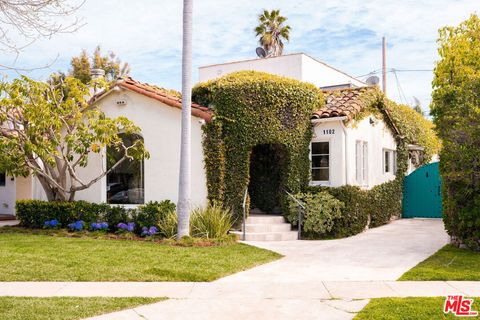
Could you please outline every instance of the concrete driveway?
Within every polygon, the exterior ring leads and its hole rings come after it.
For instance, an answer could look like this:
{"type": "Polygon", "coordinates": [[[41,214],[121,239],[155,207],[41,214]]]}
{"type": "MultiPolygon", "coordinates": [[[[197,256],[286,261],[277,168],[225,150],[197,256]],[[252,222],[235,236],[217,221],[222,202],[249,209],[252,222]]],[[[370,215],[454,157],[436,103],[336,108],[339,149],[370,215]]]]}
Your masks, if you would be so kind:
{"type": "Polygon", "coordinates": [[[270,282],[275,283],[284,282],[295,283],[325,281],[347,281],[396,280],[404,273],[448,243],[448,238],[441,219],[401,219],[384,226],[372,229],[352,237],[337,240],[307,241],[248,242],[249,244],[275,251],[286,256],[275,262],[264,265],[218,280],[218,282],[270,282]]]}
{"type": "MultiPolygon", "coordinates": [[[[209,283],[193,283],[183,295],[177,296],[165,294],[173,299],[163,302],[92,318],[96,320],[119,320],[123,319],[136,320],[190,319],[195,320],[251,319],[298,320],[303,319],[350,320],[368,303],[368,299],[374,297],[407,296],[437,296],[464,292],[444,282],[424,283],[411,282],[407,283],[391,281],[396,279],[409,269],[432,254],[446,244],[448,239],[441,220],[410,219],[395,221],[388,225],[373,229],[358,235],[345,239],[322,241],[256,242],[251,244],[282,253],[285,257],[276,261],[209,283]]],[[[477,284],[468,282],[468,286],[478,288],[477,284]]]]}

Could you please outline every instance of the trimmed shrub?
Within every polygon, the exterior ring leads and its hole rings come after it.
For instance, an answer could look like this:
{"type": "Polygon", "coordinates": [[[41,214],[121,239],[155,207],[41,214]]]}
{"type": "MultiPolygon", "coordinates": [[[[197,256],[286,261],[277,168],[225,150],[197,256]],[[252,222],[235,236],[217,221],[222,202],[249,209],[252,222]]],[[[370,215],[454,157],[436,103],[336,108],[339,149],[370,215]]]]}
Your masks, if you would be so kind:
{"type": "MultiPolygon", "coordinates": [[[[298,193],[293,196],[305,205],[305,209],[303,213],[302,231],[304,231],[306,237],[311,238],[323,237],[333,229],[334,221],[340,217],[342,208],[344,208],[344,204],[327,192],[323,191],[313,193],[298,193]]],[[[288,203],[289,213],[286,217],[288,221],[294,225],[298,225],[298,209],[297,204],[293,199],[289,198],[288,203]]]]}
{"type": "Polygon", "coordinates": [[[369,209],[371,205],[368,201],[368,191],[363,190],[356,186],[348,185],[336,188],[331,188],[327,191],[336,198],[344,203],[344,206],[341,211],[341,216],[335,219],[333,227],[329,234],[331,237],[338,238],[346,237],[354,235],[364,231],[367,226],[369,218],[369,209]]]}
{"type": "Polygon", "coordinates": [[[114,230],[119,223],[131,220],[131,215],[134,209],[128,209],[118,206],[111,206],[107,204],[102,204],[90,203],[85,201],[67,202],[51,202],[36,200],[21,200],[16,202],[16,214],[22,226],[30,228],[43,228],[45,221],[56,219],[62,226],[66,226],[77,221],[82,221],[89,225],[96,222],[101,221],[107,222],[110,227],[110,230],[114,230]]]}
{"type": "Polygon", "coordinates": [[[151,201],[139,207],[132,218],[136,222],[138,230],[142,229],[144,227],[148,228],[152,226],[159,227],[159,220],[163,219],[169,212],[175,211],[176,207],[174,203],[169,200],[165,200],[160,202],[156,201],[151,201]]]}
{"type": "Polygon", "coordinates": [[[190,221],[191,236],[210,239],[215,238],[222,238],[226,236],[233,225],[231,211],[227,210],[216,204],[212,204],[204,208],[193,209],[190,221]]]}
{"type": "MultiPolygon", "coordinates": [[[[369,190],[363,190],[356,186],[352,186],[348,185],[334,188],[330,187],[311,186],[307,188],[304,194],[297,195],[299,200],[305,199],[305,194],[310,194],[312,198],[314,195],[327,192],[337,200],[343,203],[340,215],[335,217],[332,226],[328,232],[316,233],[318,232],[307,232],[306,235],[311,238],[339,238],[351,236],[359,233],[363,231],[368,227],[377,227],[385,224],[395,217],[400,217],[402,208],[401,200],[402,194],[401,183],[397,180],[393,180],[376,186],[369,190]]],[[[297,206],[290,202],[290,207],[285,217],[294,225],[297,225],[297,206]]]]}
{"type": "Polygon", "coordinates": [[[394,217],[400,217],[402,210],[402,186],[398,180],[395,180],[378,185],[367,191],[367,204],[370,215],[370,227],[377,227],[386,224],[394,217]]]}

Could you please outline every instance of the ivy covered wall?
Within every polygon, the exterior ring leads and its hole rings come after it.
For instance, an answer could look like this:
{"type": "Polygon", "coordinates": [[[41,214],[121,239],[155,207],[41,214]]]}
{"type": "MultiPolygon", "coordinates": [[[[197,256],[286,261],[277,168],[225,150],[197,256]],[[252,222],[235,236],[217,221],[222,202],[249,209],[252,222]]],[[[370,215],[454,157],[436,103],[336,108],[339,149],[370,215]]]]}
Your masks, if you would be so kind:
{"type": "Polygon", "coordinates": [[[204,126],[204,149],[207,174],[209,200],[220,202],[232,208],[238,222],[241,217],[243,198],[250,179],[250,158],[252,150],[256,145],[273,144],[283,145],[286,153],[285,167],[281,185],[293,192],[298,192],[308,185],[310,168],[309,147],[312,135],[311,116],[314,110],[321,108],[324,102],[323,95],[319,89],[310,84],[265,73],[250,71],[246,71],[231,74],[221,78],[197,85],[193,91],[193,98],[196,102],[210,107],[214,114],[213,120],[204,126]]]}
{"type": "MultiPolygon", "coordinates": [[[[198,84],[193,91],[193,101],[209,107],[214,115],[212,121],[204,125],[204,148],[209,200],[221,203],[232,209],[238,222],[241,218],[244,193],[250,182],[250,158],[254,147],[261,145],[281,145],[287,157],[282,165],[282,178],[279,184],[294,193],[307,190],[310,174],[309,146],[312,138],[312,128],[311,119],[313,112],[323,108],[325,101],[322,91],[310,84],[261,72],[245,71],[230,74],[218,79],[198,84]]],[[[426,155],[424,162],[428,162],[433,154],[439,153],[440,143],[434,132],[432,123],[407,106],[399,105],[385,98],[382,92],[376,88],[372,88],[362,93],[361,102],[364,109],[354,117],[353,121],[358,121],[367,116],[372,114],[383,119],[394,133],[397,143],[397,164],[399,173],[396,180],[376,187],[372,190],[371,209],[377,212],[372,218],[371,225],[376,226],[388,222],[392,216],[399,216],[401,212],[402,184],[408,165],[408,157],[407,144],[418,144],[424,147],[426,155]]],[[[280,196],[285,215],[288,207],[283,192],[280,196]]],[[[273,194],[270,190],[264,194],[273,194]]]]}

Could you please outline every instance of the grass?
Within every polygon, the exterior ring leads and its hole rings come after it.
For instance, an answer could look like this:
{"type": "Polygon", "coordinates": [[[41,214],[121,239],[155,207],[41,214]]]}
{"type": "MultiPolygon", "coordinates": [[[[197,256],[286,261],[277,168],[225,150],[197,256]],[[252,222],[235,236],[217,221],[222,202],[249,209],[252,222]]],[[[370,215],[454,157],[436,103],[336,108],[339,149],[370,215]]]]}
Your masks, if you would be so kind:
{"type": "Polygon", "coordinates": [[[0,319],[19,320],[69,320],[80,319],[131,308],[141,305],[149,304],[163,300],[165,298],[119,298],[91,297],[87,298],[71,297],[38,298],[30,297],[0,297],[0,319]]]}
{"type": "MultiPolygon", "coordinates": [[[[354,320],[374,319],[377,320],[420,320],[443,319],[457,319],[453,314],[444,315],[443,310],[445,297],[428,297],[424,298],[412,297],[407,298],[384,298],[372,299],[366,307],[358,313],[354,320]]],[[[474,298],[473,308],[472,309],[476,311],[480,310],[480,298],[474,298]]]]}
{"type": "Polygon", "coordinates": [[[227,275],[278,259],[282,255],[263,249],[237,243],[203,247],[187,247],[143,241],[121,240],[110,240],[86,238],[76,238],[9,232],[0,232],[0,281],[211,281],[227,275]]]}
{"type": "Polygon", "coordinates": [[[449,281],[480,281],[480,253],[465,249],[460,249],[451,245],[447,245],[434,254],[401,276],[399,280],[408,281],[412,280],[413,281],[442,280],[449,281]]]}

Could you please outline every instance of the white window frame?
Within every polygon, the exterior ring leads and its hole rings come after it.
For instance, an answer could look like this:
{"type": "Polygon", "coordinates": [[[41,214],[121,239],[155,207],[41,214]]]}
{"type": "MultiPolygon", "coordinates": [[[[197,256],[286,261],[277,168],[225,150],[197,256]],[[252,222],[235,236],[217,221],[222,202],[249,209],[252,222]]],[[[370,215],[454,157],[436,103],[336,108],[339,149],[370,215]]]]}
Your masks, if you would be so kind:
{"type": "Polygon", "coordinates": [[[382,151],[382,171],[384,175],[388,175],[388,174],[392,175],[396,175],[397,168],[396,151],[396,150],[391,149],[387,148],[383,148],[382,151]],[[388,153],[388,170],[386,170],[387,161],[386,156],[388,153]]]}
{"type": "MultiPolygon", "coordinates": [[[[323,139],[321,140],[317,140],[311,141],[310,146],[310,166],[311,184],[314,185],[328,185],[330,184],[331,176],[331,153],[332,155],[331,148],[331,140],[329,139],[323,139]],[[313,153],[313,147],[311,146],[315,143],[328,143],[328,152],[329,150],[328,156],[329,164],[328,168],[328,172],[329,180],[313,180],[312,170],[316,168],[313,167],[313,157],[312,159],[313,153]]],[[[324,155],[322,154],[314,154],[317,155],[324,155]]]]}
{"type": "Polygon", "coordinates": [[[359,140],[355,140],[355,177],[358,185],[363,186],[368,186],[369,164],[368,150],[369,150],[367,141],[359,140]]]}

